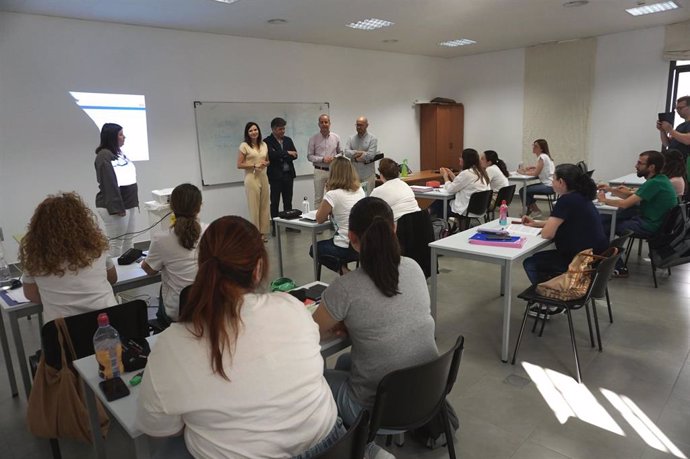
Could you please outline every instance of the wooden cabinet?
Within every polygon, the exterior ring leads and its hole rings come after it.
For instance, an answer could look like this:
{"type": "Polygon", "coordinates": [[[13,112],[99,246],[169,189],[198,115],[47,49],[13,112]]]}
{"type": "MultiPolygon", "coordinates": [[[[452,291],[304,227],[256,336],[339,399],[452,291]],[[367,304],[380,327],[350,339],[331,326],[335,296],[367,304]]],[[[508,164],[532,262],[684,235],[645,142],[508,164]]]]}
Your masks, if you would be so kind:
{"type": "Polygon", "coordinates": [[[464,125],[464,108],[462,104],[420,104],[420,169],[424,170],[428,169],[437,170],[440,166],[458,169],[458,159],[463,149],[464,125]]]}

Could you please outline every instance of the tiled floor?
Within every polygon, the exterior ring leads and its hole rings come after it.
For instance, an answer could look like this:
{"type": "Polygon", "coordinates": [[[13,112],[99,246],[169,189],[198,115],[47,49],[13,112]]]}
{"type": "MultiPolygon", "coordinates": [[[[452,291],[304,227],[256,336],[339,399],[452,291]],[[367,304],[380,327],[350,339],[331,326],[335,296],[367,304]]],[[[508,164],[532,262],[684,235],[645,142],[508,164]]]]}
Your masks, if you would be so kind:
{"type": "MultiPolygon", "coordinates": [[[[690,310],[690,267],[676,267],[670,277],[660,272],[659,289],[653,288],[649,264],[633,254],[630,260],[630,278],[613,280],[609,283],[614,311],[614,324],[608,322],[604,306],[599,307],[604,352],[589,348],[584,311],[574,312],[584,384],[578,387],[573,378],[574,365],[565,315],[550,320],[541,339],[526,331],[516,366],[500,362],[502,303],[498,292],[500,271],[497,266],[449,258],[441,258],[439,282],[438,337],[439,349],[447,350],[459,334],[465,335],[465,351],[460,367],[460,375],[449,400],[460,416],[461,427],[455,444],[459,458],[572,459],[611,458],[640,459],[690,457],[690,310]]],[[[23,397],[11,399],[4,364],[0,364],[0,458],[50,458],[47,441],[35,439],[26,430],[24,422],[26,403],[23,397]]],[[[306,256],[310,239],[306,234],[287,233],[284,245],[285,275],[300,283],[311,281],[311,260],[306,256]]],[[[404,447],[392,447],[391,451],[399,458],[432,458],[447,457],[446,449],[427,450],[408,440],[404,447]]],[[[106,442],[109,457],[131,457],[127,436],[115,426],[106,442]]],[[[64,458],[95,457],[89,446],[63,441],[62,447],[64,458]]],[[[22,327],[27,349],[38,348],[37,321],[23,320],[22,327]]],[[[524,309],[522,303],[514,301],[511,324],[511,346],[514,341],[524,309]]],[[[513,293],[514,298],[528,283],[519,264],[514,266],[513,293]]],[[[268,246],[272,261],[276,261],[274,240],[268,246]]],[[[324,270],[324,279],[327,283],[334,275],[324,270]]],[[[271,278],[278,277],[274,267],[271,278]]]]}

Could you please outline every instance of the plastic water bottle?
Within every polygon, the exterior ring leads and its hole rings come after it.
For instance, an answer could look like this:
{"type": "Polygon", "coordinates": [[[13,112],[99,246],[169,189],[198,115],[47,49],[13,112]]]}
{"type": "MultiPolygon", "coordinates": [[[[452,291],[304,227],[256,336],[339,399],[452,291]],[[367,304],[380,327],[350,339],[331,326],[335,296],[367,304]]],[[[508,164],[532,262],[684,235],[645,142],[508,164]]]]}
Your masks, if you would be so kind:
{"type": "Polygon", "coordinates": [[[99,364],[99,375],[104,379],[109,379],[117,377],[124,372],[124,368],[122,360],[122,345],[117,330],[109,324],[109,319],[106,313],[100,313],[97,318],[99,327],[94,335],[93,339],[96,358],[99,364]]]}
{"type": "Polygon", "coordinates": [[[305,214],[309,213],[310,211],[310,203],[306,195],[302,203],[302,213],[305,214]]]}
{"type": "Polygon", "coordinates": [[[401,177],[407,177],[409,174],[409,168],[407,164],[407,159],[404,159],[400,167],[400,173],[401,177]]]}
{"type": "Polygon", "coordinates": [[[503,227],[509,226],[508,225],[508,207],[505,200],[502,200],[499,210],[499,225],[503,227]]]}
{"type": "Polygon", "coordinates": [[[11,276],[10,269],[4,257],[4,248],[0,240],[0,282],[10,281],[11,276]]]}

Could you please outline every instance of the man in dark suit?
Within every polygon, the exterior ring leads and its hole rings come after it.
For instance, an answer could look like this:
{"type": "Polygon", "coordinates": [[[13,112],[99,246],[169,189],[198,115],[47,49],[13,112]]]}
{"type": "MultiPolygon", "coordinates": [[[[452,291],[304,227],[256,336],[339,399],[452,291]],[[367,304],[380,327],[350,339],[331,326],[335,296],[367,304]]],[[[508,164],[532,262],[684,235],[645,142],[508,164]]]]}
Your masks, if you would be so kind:
{"type": "Polygon", "coordinates": [[[271,218],[278,217],[281,194],[283,201],[283,210],[292,210],[293,182],[296,175],[293,161],[299,157],[291,137],[285,136],[286,122],[283,118],[277,117],[271,121],[271,126],[272,134],[265,138],[264,141],[268,147],[268,155],[270,163],[267,171],[270,187],[270,208],[271,218]]]}

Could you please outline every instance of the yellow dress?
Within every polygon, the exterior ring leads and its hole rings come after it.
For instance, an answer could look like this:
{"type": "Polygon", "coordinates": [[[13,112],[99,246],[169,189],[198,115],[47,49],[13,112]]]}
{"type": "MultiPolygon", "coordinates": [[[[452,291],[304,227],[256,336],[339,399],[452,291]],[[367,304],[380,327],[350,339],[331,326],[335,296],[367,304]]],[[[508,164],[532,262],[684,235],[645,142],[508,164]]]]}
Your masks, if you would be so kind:
{"type": "MultiPolygon", "coordinates": [[[[270,194],[269,183],[267,175],[267,168],[259,169],[245,169],[244,185],[246,194],[250,220],[264,236],[270,232],[270,213],[269,200],[270,194]]],[[[250,164],[258,165],[261,161],[267,159],[268,152],[267,145],[262,141],[258,150],[250,146],[245,141],[240,145],[239,150],[244,156],[244,162],[250,164]]]]}

